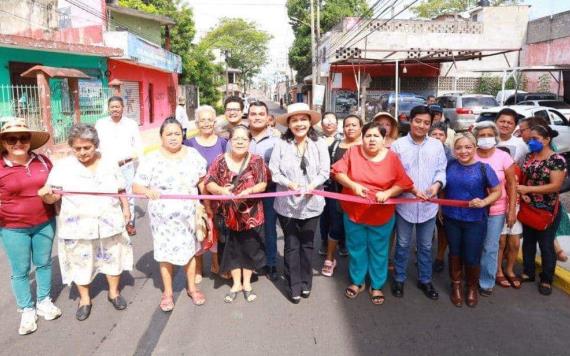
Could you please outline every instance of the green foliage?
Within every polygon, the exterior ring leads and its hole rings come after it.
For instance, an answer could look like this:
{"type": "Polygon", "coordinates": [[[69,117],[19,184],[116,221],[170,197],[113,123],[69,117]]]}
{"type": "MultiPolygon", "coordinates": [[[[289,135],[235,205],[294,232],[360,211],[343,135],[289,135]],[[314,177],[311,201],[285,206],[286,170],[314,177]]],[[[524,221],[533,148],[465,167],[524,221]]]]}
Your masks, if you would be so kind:
{"type": "MultiPolygon", "coordinates": [[[[470,0],[427,0],[413,7],[412,10],[417,17],[428,18],[433,18],[443,14],[451,14],[465,11],[475,6],[478,1],[470,0]]],[[[521,0],[491,0],[490,2],[491,6],[496,6],[504,4],[516,4],[521,3],[521,0]]]]}
{"type": "MultiPolygon", "coordinates": [[[[286,7],[291,26],[295,36],[295,39],[289,52],[289,65],[297,71],[297,81],[301,81],[306,76],[311,73],[311,68],[310,9],[310,0],[287,0],[286,7]]],[[[320,17],[320,29],[322,34],[330,30],[345,17],[356,16],[362,16],[366,17],[370,15],[370,9],[367,4],[366,0],[328,0],[321,6],[320,17]]],[[[315,0],[315,4],[322,1],[315,0]]]]}
{"type": "MultiPolygon", "coordinates": [[[[180,84],[192,84],[197,86],[200,90],[200,98],[202,103],[214,105],[220,100],[221,94],[217,91],[217,87],[221,84],[221,68],[214,64],[214,56],[209,50],[191,45],[195,35],[195,25],[192,10],[181,0],[119,0],[120,6],[136,9],[149,13],[167,16],[173,19],[177,23],[170,28],[171,48],[172,52],[181,56],[183,69],[180,79],[180,84]]],[[[163,46],[165,37],[165,31],[163,28],[163,46]]]]}
{"type": "Polygon", "coordinates": [[[229,67],[235,68],[240,70],[244,91],[247,85],[255,75],[259,73],[262,67],[268,60],[268,44],[272,36],[266,32],[257,28],[256,24],[240,18],[222,18],[216,27],[206,34],[200,44],[206,48],[215,48],[219,49],[227,54],[227,63],[229,67]]]}
{"type": "MultiPolygon", "coordinates": [[[[482,94],[486,94],[494,96],[501,90],[502,84],[502,77],[488,74],[483,74],[478,85],[475,89],[475,93],[482,94]]],[[[510,77],[505,84],[505,89],[508,90],[516,89],[516,83],[514,78],[510,77]]],[[[525,90],[527,83],[527,79],[524,74],[518,78],[519,82],[519,90],[525,90]]]]}
{"type": "Polygon", "coordinates": [[[551,90],[551,76],[548,72],[539,76],[538,81],[539,84],[538,89],[539,92],[550,92],[551,90]]]}

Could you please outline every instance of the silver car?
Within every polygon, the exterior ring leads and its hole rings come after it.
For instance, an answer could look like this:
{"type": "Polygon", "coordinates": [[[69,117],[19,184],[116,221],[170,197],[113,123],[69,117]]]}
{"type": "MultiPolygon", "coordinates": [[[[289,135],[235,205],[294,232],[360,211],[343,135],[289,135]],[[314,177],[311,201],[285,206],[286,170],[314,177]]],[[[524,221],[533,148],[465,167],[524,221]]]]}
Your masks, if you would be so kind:
{"type": "Polygon", "coordinates": [[[478,94],[468,94],[454,93],[441,96],[436,99],[438,104],[443,108],[445,118],[449,120],[450,127],[456,131],[467,131],[474,123],[482,111],[494,107],[498,107],[499,105],[495,98],[490,95],[478,94]]]}

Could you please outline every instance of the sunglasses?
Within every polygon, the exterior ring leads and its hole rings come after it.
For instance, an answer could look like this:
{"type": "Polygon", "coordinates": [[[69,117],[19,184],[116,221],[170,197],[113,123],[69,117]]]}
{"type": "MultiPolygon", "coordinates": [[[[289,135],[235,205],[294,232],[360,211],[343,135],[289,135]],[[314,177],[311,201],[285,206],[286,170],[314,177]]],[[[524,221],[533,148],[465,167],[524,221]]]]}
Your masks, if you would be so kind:
{"type": "Polygon", "coordinates": [[[15,145],[18,141],[23,144],[27,144],[30,143],[31,139],[31,135],[23,135],[19,136],[7,136],[2,139],[8,144],[11,145],[15,145]]]}

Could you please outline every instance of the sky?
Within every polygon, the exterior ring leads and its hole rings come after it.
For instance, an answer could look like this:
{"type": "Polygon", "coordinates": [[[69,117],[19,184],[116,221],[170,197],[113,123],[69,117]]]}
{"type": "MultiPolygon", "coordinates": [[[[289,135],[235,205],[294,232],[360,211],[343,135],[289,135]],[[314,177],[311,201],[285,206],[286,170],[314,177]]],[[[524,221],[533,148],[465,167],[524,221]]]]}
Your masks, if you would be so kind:
{"type": "MultiPolygon", "coordinates": [[[[264,68],[264,77],[269,78],[273,76],[276,71],[286,72],[287,54],[294,37],[289,25],[285,5],[286,0],[182,0],[193,9],[197,32],[196,39],[200,38],[218,23],[219,19],[223,17],[240,17],[257,23],[260,28],[270,33],[274,37],[269,44],[270,58],[271,63],[264,68]]],[[[525,0],[524,4],[531,5],[530,20],[537,18],[550,15],[564,11],[570,10],[570,0],[525,0]]],[[[403,7],[414,0],[403,0],[399,2],[403,7]]],[[[404,18],[413,16],[407,11],[398,16],[404,18]]],[[[367,0],[372,5],[376,0],[367,0]]],[[[474,4],[478,0],[473,0],[474,4]]]]}

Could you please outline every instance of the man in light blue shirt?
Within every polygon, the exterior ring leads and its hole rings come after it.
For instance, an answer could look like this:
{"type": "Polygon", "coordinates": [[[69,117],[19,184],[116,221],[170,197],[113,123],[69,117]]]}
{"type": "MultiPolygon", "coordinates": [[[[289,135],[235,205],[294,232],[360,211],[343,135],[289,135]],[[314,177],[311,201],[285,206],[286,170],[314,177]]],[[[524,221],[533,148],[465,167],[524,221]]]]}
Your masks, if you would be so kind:
{"type": "MultiPolygon", "coordinates": [[[[268,166],[274,146],[279,138],[275,133],[275,129],[269,126],[270,120],[267,106],[264,102],[257,101],[250,104],[248,115],[249,127],[252,137],[249,148],[250,153],[261,155],[268,166]]],[[[277,280],[278,276],[276,267],[277,245],[277,234],[276,230],[277,216],[273,207],[274,203],[274,198],[265,198],[263,200],[265,223],[264,222],[265,242],[265,248],[267,264],[264,272],[271,281],[277,280]]],[[[270,182],[266,191],[271,192],[275,192],[275,184],[270,182]]]]}
{"type": "MultiPolygon", "coordinates": [[[[427,106],[415,106],[410,113],[411,121],[409,134],[393,143],[391,148],[399,157],[407,174],[414,182],[412,193],[407,193],[402,196],[424,199],[436,197],[438,192],[445,186],[447,161],[443,147],[440,141],[427,136],[432,120],[432,114],[427,106]]],[[[397,297],[403,297],[410,246],[413,239],[413,231],[415,230],[417,245],[418,275],[418,286],[428,298],[435,300],[440,296],[431,283],[432,275],[432,240],[434,233],[436,216],[438,211],[438,204],[426,203],[399,204],[396,209],[396,223],[397,239],[394,262],[395,266],[392,290],[393,295],[397,297]]]]}

